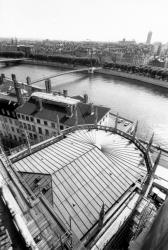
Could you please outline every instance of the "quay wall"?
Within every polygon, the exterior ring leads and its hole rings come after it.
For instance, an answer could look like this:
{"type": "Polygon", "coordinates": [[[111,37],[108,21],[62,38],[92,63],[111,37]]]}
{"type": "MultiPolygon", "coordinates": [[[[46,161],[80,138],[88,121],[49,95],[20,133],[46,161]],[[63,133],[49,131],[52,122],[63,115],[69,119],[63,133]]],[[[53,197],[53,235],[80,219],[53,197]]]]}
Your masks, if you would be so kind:
{"type": "Polygon", "coordinates": [[[135,80],[138,81],[145,83],[154,85],[166,88],[168,88],[168,82],[166,81],[161,80],[147,77],[141,75],[128,73],[123,72],[119,71],[112,70],[110,69],[102,69],[104,68],[97,70],[97,72],[102,74],[115,76],[118,77],[122,78],[135,80]]]}
{"type": "MultiPolygon", "coordinates": [[[[147,77],[145,76],[123,72],[110,69],[106,69],[102,68],[95,71],[101,74],[109,75],[121,78],[130,79],[135,80],[140,82],[154,85],[159,86],[164,88],[168,88],[168,82],[166,81],[161,80],[147,77]]],[[[57,67],[65,69],[77,69],[79,66],[80,68],[83,66],[76,65],[74,68],[74,65],[66,63],[51,62],[47,61],[35,60],[31,60],[29,59],[22,62],[24,64],[37,65],[41,65],[48,66],[57,67]]]]}

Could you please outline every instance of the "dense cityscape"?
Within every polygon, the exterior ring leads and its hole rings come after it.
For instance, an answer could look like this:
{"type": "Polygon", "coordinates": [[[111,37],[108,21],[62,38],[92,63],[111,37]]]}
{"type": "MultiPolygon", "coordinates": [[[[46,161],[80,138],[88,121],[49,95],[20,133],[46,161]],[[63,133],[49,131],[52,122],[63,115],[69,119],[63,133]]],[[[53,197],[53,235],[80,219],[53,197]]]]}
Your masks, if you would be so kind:
{"type": "MultiPolygon", "coordinates": [[[[162,112],[157,100],[166,105],[168,82],[168,43],[152,42],[153,34],[150,30],[143,43],[138,43],[134,40],[123,40],[116,42],[87,41],[43,40],[33,40],[14,38],[0,38],[0,249],[4,250],[13,249],[19,250],[34,249],[52,250],[57,249],[128,250],[156,250],[167,249],[168,245],[166,220],[168,203],[166,199],[168,194],[168,149],[167,130],[157,133],[159,126],[164,127],[160,120],[167,120],[167,116],[157,119],[157,113],[162,112]],[[154,108],[152,119],[156,122],[149,132],[141,125],[142,121],[133,119],[118,109],[119,105],[123,101],[119,96],[120,92],[124,99],[126,95],[135,96],[135,113],[144,117],[146,110],[156,103],[158,109],[154,108]],[[147,102],[142,103],[142,97],[147,95],[147,102]],[[99,92],[96,100],[95,91],[99,92]],[[154,99],[149,102],[150,96],[154,99]],[[113,103],[114,95],[117,97],[113,103]],[[159,142],[163,138],[163,143],[159,142]]],[[[123,104],[125,111],[131,110],[131,106],[123,104]]]]}

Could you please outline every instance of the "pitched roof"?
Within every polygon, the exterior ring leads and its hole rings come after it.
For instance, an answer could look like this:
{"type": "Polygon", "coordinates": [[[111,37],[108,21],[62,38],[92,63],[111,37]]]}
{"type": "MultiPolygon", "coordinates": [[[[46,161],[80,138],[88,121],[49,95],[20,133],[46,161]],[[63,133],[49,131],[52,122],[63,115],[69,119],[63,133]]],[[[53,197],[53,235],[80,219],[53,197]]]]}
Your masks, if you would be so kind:
{"type": "MultiPolygon", "coordinates": [[[[57,121],[57,114],[59,117],[60,123],[64,124],[68,126],[73,126],[75,123],[75,113],[74,111],[72,117],[68,117],[67,115],[66,106],[60,106],[60,103],[54,102],[52,102],[42,101],[42,106],[43,104],[42,110],[38,110],[37,105],[37,99],[33,97],[31,97],[28,102],[27,102],[21,106],[16,109],[16,112],[21,113],[26,115],[30,115],[35,117],[38,118],[55,122],[57,121]]],[[[76,104],[78,117],[78,124],[93,124],[95,119],[95,116],[89,114],[90,108],[90,104],[80,103],[80,102],[76,104]]],[[[94,107],[97,107],[98,115],[98,121],[99,121],[111,110],[108,108],[94,105],[94,107]]]]}
{"type": "Polygon", "coordinates": [[[76,233],[79,238],[83,237],[93,225],[99,221],[99,215],[103,202],[105,206],[105,213],[107,213],[111,208],[131,186],[139,180],[142,181],[146,176],[147,171],[146,166],[141,164],[143,155],[134,144],[130,144],[127,139],[113,133],[94,129],[89,131],[85,130],[81,130],[68,134],[65,138],[14,163],[14,167],[17,171],[29,173],[49,174],[52,178],[52,191],[53,205],[56,212],[63,221],[68,225],[70,215],[72,219],[72,228],[76,233]]]}

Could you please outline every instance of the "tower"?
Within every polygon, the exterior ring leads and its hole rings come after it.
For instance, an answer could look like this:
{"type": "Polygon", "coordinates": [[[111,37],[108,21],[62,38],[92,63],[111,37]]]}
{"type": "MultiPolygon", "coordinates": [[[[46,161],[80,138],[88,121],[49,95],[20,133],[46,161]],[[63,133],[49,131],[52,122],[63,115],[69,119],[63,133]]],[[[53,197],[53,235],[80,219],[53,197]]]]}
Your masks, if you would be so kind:
{"type": "Polygon", "coordinates": [[[153,32],[149,31],[147,37],[146,44],[150,44],[151,43],[152,33],[153,32]]]}

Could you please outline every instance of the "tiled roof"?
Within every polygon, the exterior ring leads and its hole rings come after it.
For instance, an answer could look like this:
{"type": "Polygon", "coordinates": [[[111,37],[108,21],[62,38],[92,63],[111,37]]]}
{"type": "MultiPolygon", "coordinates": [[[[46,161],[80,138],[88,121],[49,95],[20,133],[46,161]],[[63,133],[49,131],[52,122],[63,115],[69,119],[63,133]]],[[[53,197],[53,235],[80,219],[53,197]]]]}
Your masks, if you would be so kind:
{"type": "MultiPolygon", "coordinates": [[[[73,113],[72,117],[68,117],[67,114],[66,108],[62,106],[62,107],[58,105],[55,103],[51,103],[43,102],[43,106],[42,110],[38,110],[37,106],[37,102],[34,98],[30,98],[28,102],[21,106],[16,109],[16,112],[28,115],[31,115],[38,118],[42,119],[56,122],[57,120],[57,114],[59,117],[60,123],[64,124],[68,126],[73,126],[75,123],[75,114],[73,113]]],[[[90,105],[91,104],[78,103],[77,106],[78,120],[78,124],[93,124],[95,119],[95,115],[89,115],[90,105]]],[[[111,109],[105,107],[99,106],[93,106],[98,108],[98,121],[100,121],[110,110],[111,109]]]]}
{"type": "Polygon", "coordinates": [[[29,173],[51,174],[52,178],[53,205],[56,212],[67,225],[69,224],[69,215],[72,219],[72,228],[79,238],[83,237],[93,225],[98,222],[100,212],[103,202],[105,206],[105,213],[111,208],[128,189],[132,184],[143,180],[147,172],[146,167],[142,162],[143,155],[133,143],[131,143],[126,139],[116,134],[99,130],[81,130],[69,134],[62,140],[49,146],[14,163],[14,167],[17,171],[29,173]]]}

